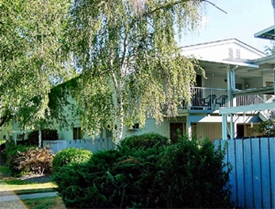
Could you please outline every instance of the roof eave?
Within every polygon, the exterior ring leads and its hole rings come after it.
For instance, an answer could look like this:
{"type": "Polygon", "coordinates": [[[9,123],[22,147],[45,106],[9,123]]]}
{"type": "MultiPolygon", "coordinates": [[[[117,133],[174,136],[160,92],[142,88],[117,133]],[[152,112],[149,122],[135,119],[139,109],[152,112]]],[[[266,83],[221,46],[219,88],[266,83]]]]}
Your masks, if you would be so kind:
{"type": "Polygon", "coordinates": [[[259,38],[273,40],[275,40],[275,26],[273,26],[275,25],[271,26],[254,34],[254,37],[259,38]]]}

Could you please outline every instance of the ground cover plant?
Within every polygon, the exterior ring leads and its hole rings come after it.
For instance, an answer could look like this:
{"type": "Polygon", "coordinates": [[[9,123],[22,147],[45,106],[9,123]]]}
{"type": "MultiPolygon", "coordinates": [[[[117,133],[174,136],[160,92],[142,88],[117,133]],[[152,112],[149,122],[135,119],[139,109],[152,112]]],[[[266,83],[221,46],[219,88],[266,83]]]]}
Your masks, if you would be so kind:
{"type": "Polygon", "coordinates": [[[52,161],[54,156],[51,152],[51,151],[46,148],[41,148],[29,146],[21,145],[16,146],[11,144],[9,144],[7,149],[6,152],[7,160],[7,164],[11,173],[12,176],[19,176],[27,173],[44,174],[44,173],[49,174],[51,173],[52,165],[52,161]]]}
{"type": "Polygon", "coordinates": [[[200,144],[194,139],[190,141],[188,138],[180,137],[179,141],[174,144],[168,144],[161,146],[141,146],[138,148],[129,147],[123,143],[117,150],[104,151],[94,154],[89,161],[85,163],[62,167],[59,172],[55,173],[53,177],[58,186],[57,190],[60,194],[66,206],[70,208],[179,208],[218,208],[230,206],[229,198],[228,175],[230,170],[222,169],[227,165],[222,162],[224,152],[218,148],[216,151],[210,141],[206,141],[200,144]]]}

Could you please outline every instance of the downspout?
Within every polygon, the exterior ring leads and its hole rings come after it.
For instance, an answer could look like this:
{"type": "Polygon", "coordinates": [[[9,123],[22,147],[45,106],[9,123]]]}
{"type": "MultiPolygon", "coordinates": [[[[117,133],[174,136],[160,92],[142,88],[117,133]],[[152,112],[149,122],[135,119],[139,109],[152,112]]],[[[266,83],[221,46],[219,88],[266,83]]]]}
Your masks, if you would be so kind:
{"type": "MultiPolygon", "coordinates": [[[[234,106],[233,101],[233,93],[236,89],[235,88],[235,70],[239,67],[237,66],[236,66],[232,69],[230,69],[230,64],[227,69],[227,93],[229,100],[228,106],[231,107],[232,107],[234,106]]],[[[226,124],[222,124],[223,128],[222,132],[223,132],[222,136],[223,140],[224,140],[228,139],[227,134],[227,128],[224,128],[228,126],[227,125],[226,115],[224,116],[223,117],[223,121],[221,122],[226,123],[226,124]]],[[[233,118],[233,114],[230,114],[230,139],[234,139],[234,129],[233,118]]]]}
{"type": "Polygon", "coordinates": [[[275,67],[273,70],[273,84],[274,90],[273,94],[275,97],[275,67]]]}
{"type": "MultiPolygon", "coordinates": [[[[234,103],[236,102],[233,102],[233,98],[234,100],[233,93],[234,92],[236,91],[235,71],[239,66],[236,65],[231,71],[231,85],[232,87],[231,92],[231,96],[232,100],[231,100],[233,103],[232,106],[233,108],[235,104],[234,103]]],[[[233,140],[235,136],[235,124],[233,123],[234,117],[233,119],[233,115],[231,112],[230,117],[230,139],[232,139],[233,140]]]]}
{"type": "MultiPolygon", "coordinates": [[[[271,0],[271,3],[273,7],[274,21],[274,28],[275,26],[275,0],[271,0]]],[[[273,80],[274,91],[273,93],[275,96],[275,67],[273,70],[273,78],[274,82],[273,80]]]]}

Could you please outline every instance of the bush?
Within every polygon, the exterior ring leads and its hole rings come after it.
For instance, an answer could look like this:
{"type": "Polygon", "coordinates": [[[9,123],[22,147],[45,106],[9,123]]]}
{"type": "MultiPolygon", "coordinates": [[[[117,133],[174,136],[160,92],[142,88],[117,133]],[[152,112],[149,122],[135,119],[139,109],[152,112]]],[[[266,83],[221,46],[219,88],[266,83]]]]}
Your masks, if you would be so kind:
{"type": "Polygon", "coordinates": [[[57,190],[61,195],[66,206],[70,208],[116,208],[139,207],[155,207],[160,204],[155,202],[158,191],[152,189],[156,183],[154,180],[154,176],[159,170],[158,164],[156,162],[158,158],[159,152],[157,149],[148,149],[136,152],[131,156],[116,150],[111,150],[97,153],[96,152],[88,163],[80,164],[76,164],[70,167],[66,166],[61,168],[60,172],[54,174],[53,180],[54,179],[58,186],[57,190]]]}
{"type": "Polygon", "coordinates": [[[53,172],[57,172],[60,168],[66,165],[73,164],[75,163],[78,164],[85,162],[86,162],[91,158],[92,154],[92,152],[88,150],[81,149],[75,148],[67,148],[57,153],[54,158],[52,164],[53,168],[53,172]]]}
{"type": "Polygon", "coordinates": [[[230,206],[229,195],[230,197],[230,189],[228,186],[229,176],[229,172],[224,169],[227,165],[222,162],[224,155],[224,150],[215,150],[214,146],[210,141],[206,140],[200,143],[195,139],[190,141],[187,137],[185,138],[180,137],[180,140],[175,144],[166,149],[160,163],[163,170],[163,175],[158,176],[159,181],[162,181],[162,188],[164,189],[165,199],[168,208],[178,208],[182,207],[191,208],[220,208],[230,206]]]}
{"type": "Polygon", "coordinates": [[[131,149],[144,149],[156,147],[166,146],[169,144],[169,140],[168,138],[158,134],[154,133],[147,133],[149,134],[136,135],[124,138],[121,142],[121,146],[126,146],[130,148],[131,149]]]}
{"type": "Polygon", "coordinates": [[[143,149],[127,149],[126,145],[114,150],[95,153],[88,162],[60,168],[60,172],[54,173],[54,180],[58,186],[58,191],[67,207],[72,208],[174,208],[195,207],[202,208],[225,207],[229,206],[229,191],[227,187],[228,177],[228,173],[223,169],[225,165],[222,161],[224,155],[223,151],[215,150],[211,142],[204,142],[199,147],[197,142],[186,139],[180,139],[178,143],[165,146],[153,146],[143,149]]]}
{"type": "MultiPolygon", "coordinates": [[[[45,129],[41,131],[42,139],[43,140],[58,140],[58,134],[57,130],[45,129]]],[[[25,141],[23,142],[27,145],[31,145],[38,146],[38,138],[39,132],[40,131],[36,130],[29,133],[27,141],[25,141]]]]}
{"type": "Polygon", "coordinates": [[[16,146],[14,145],[9,145],[9,147],[7,151],[7,159],[8,159],[7,163],[11,172],[11,175],[15,176],[19,176],[26,173],[36,173],[40,174],[47,173],[51,173],[52,161],[54,156],[51,152],[51,151],[45,148],[32,147],[21,145],[16,146]]]}

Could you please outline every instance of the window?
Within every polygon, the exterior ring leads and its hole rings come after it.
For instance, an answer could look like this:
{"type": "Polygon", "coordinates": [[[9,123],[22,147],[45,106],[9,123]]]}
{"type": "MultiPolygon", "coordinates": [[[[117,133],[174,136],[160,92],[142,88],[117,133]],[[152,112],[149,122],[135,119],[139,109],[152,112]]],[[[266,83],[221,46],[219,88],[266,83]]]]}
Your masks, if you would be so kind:
{"type": "Polygon", "coordinates": [[[112,131],[108,130],[106,130],[106,137],[108,138],[112,138],[112,131]]]}
{"type": "Polygon", "coordinates": [[[233,58],[233,48],[229,48],[229,58],[233,58]]]}
{"type": "Polygon", "coordinates": [[[240,49],[236,49],[236,58],[240,59],[241,58],[240,53],[240,49]]]}
{"type": "Polygon", "coordinates": [[[74,140],[78,139],[82,139],[82,134],[81,127],[74,127],[73,132],[73,138],[74,140]]]}

